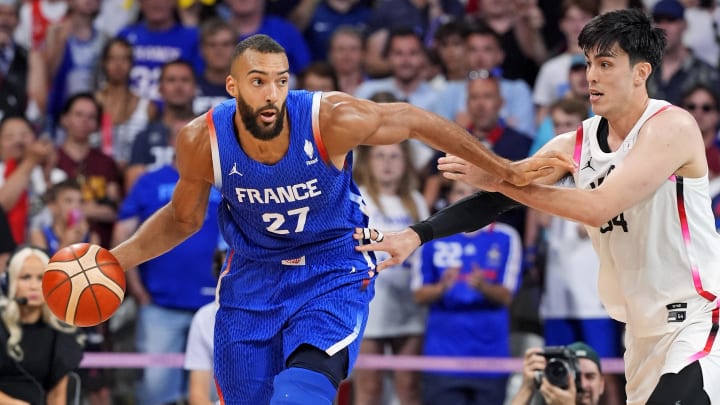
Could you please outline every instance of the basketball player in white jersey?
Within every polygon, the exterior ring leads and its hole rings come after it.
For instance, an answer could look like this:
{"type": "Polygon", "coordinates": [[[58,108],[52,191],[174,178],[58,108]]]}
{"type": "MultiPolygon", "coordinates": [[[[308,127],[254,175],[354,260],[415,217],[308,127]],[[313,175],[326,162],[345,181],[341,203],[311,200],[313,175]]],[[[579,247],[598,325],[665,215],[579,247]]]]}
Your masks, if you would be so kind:
{"type": "Polygon", "coordinates": [[[494,215],[519,203],[585,224],[600,259],[599,291],[608,314],[627,324],[625,362],[628,404],[701,404],[720,403],[720,342],[715,342],[718,329],[720,282],[720,236],[716,233],[708,189],[708,169],[701,134],[692,116],[684,110],[648,96],[646,82],[660,62],[665,42],[664,34],[639,10],[620,10],[599,15],[585,26],[579,38],[579,45],[585,51],[591,104],[596,116],[585,121],[577,131],[557,136],[538,152],[559,151],[573,155],[578,166],[573,174],[578,188],[550,186],[569,173],[560,171],[526,187],[517,187],[495,179],[459,158],[449,156],[440,160],[439,167],[447,178],[465,181],[489,191],[498,191],[506,196],[488,192],[475,195],[404,231],[386,234],[384,241],[357,250],[384,250],[393,256],[381,264],[378,270],[402,260],[417,246],[431,239],[481,226],[494,215]]]}

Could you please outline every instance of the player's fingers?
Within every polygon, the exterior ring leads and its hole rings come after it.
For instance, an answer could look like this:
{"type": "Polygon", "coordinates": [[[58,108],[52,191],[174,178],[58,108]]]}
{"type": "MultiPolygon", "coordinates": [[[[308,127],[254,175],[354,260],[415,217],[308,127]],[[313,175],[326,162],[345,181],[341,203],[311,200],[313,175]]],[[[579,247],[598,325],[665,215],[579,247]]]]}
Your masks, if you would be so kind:
{"type": "Polygon", "coordinates": [[[442,174],[443,177],[450,180],[461,180],[463,175],[455,173],[443,171],[442,174]]]}
{"type": "Polygon", "coordinates": [[[398,265],[400,262],[397,258],[393,257],[390,258],[385,260],[381,262],[377,265],[376,270],[379,273],[383,271],[384,269],[398,265]]]}

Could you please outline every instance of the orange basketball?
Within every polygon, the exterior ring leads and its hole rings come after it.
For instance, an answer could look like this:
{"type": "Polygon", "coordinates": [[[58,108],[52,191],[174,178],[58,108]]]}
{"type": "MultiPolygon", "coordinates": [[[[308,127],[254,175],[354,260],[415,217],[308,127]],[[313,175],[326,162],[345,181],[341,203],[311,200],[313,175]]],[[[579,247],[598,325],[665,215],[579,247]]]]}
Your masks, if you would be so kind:
{"type": "Polygon", "coordinates": [[[42,285],[43,294],[46,302],[53,314],[68,324],[82,327],[93,326],[101,323],[108,319],[118,308],[124,298],[126,284],[125,275],[116,258],[106,249],[99,246],[86,243],[77,243],[64,248],[55,253],[47,266],[43,276],[42,285]]]}

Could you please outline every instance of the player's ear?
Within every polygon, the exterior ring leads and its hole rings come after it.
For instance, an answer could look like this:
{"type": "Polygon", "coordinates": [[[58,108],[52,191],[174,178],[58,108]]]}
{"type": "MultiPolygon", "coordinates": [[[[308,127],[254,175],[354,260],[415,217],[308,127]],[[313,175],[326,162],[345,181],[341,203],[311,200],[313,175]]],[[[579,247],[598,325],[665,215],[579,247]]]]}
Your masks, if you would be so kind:
{"type": "Polygon", "coordinates": [[[229,95],[234,98],[237,97],[237,93],[236,84],[234,79],[231,74],[226,77],[226,90],[229,95]]]}
{"type": "Polygon", "coordinates": [[[638,62],[635,68],[636,76],[636,80],[638,85],[645,85],[645,83],[648,79],[652,72],[652,65],[648,62],[638,62]]]}

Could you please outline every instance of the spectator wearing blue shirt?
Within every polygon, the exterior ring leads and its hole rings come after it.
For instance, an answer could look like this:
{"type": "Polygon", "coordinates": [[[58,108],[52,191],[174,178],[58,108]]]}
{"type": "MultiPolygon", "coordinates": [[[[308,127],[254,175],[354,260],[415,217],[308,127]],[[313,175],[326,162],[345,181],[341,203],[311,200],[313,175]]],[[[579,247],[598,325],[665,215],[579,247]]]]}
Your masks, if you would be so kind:
{"type": "Polygon", "coordinates": [[[310,49],[313,60],[326,60],[331,37],[337,28],[341,26],[350,26],[362,31],[366,28],[369,19],[372,11],[361,0],[323,0],[317,6],[307,26],[304,30],[304,36],[310,49]]]}
{"type": "MultiPolygon", "coordinates": [[[[430,305],[423,352],[424,356],[479,357],[510,357],[509,334],[509,306],[520,282],[522,255],[522,244],[519,234],[510,226],[500,223],[495,223],[475,232],[458,234],[429,242],[422,247],[422,286],[415,291],[416,302],[430,305]]],[[[423,379],[423,403],[428,405],[463,404],[502,405],[505,397],[507,373],[426,372],[423,379]]],[[[451,204],[478,190],[462,182],[453,182],[449,197],[451,204]]]]}
{"type": "Polygon", "coordinates": [[[125,28],[118,33],[119,37],[125,39],[133,45],[134,65],[131,72],[132,88],[139,96],[149,98],[155,101],[160,101],[160,94],[158,89],[161,67],[168,62],[179,60],[187,61],[198,73],[202,68],[202,62],[199,53],[198,46],[199,38],[197,29],[180,25],[175,16],[177,0],[158,0],[154,1],[140,1],[140,9],[143,17],[142,21],[125,28]]]}
{"type": "MultiPolygon", "coordinates": [[[[212,190],[206,215],[202,228],[187,240],[165,254],[127,271],[128,289],[139,305],[136,335],[136,349],[142,353],[175,353],[184,351],[189,330],[194,313],[201,307],[213,300],[216,282],[212,269],[214,255],[219,235],[217,208],[221,198],[217,190],[212,190]]],[[[119,213],[114,235],[114,245],[124,241],[151,215],[169,202],[179,177],[175,165],[165,165],[140,177],[123,203],[119,213]]],[[[186,394],[186,381],[182,369],[172,368],[145,368],[138,386],[136,402],[140,405],[153,405],[169,403],[182,399],[186,394]]]]}
{"type": "Polygon", "coordinates": [[[264,0],[225,0],[230,12],[229,23],[238,30],[240,41],[256,34],[265,34],[277,41],[286,51],[292,75],[298,75],[311,61],[310,51],[304,39],[298,29],[285,19],[274,15],[266,15],[264,11],[264,0]]]}

